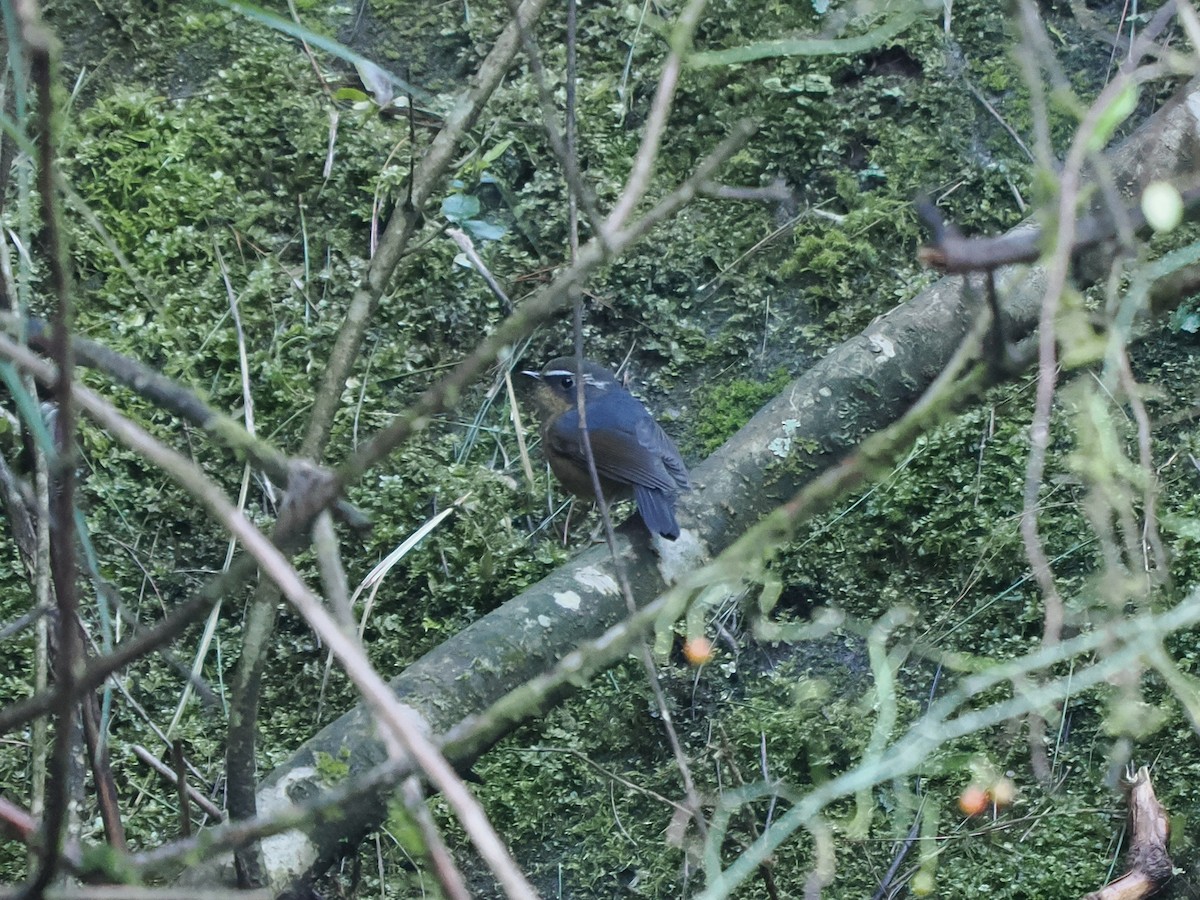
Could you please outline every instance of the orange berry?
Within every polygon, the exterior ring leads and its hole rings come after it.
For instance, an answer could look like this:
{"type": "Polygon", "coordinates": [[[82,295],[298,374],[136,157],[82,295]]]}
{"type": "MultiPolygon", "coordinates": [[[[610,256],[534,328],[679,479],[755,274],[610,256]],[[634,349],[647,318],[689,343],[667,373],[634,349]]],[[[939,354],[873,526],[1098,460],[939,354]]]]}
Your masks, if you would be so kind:
{"type": "Polygon", "coordinates": [[[683,648],[684,656],[691,665],[702,665],[710,661],[714,654],[712,643],[705,637],[700,636],[687,639],[683,648]]]}
{"type": "Polygon", "coordinates": [[[968,816],[978,815],[987,809],[989,802],[988,792],[981,785],[973,784],[963,790],[959,797],[958,804],[961,811],[968,816]]]}

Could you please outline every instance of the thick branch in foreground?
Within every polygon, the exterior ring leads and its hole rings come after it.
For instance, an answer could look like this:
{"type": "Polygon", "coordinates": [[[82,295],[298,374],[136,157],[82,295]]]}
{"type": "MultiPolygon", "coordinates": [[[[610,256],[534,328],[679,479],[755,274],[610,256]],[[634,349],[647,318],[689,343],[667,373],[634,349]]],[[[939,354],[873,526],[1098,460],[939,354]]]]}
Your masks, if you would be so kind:
{"type": "MultiPolygon", "coordinates": [[[[646,545],[643,529],[635,522],[618,530],[618,548],[637,597],[652,598],[664,587],[660,567],[694,568],[697,557],[720,552],[763,516],[870,434],[892,423],[931,384],[958,348],[982,301],[957,278],[946,279],[881,318],[833,352],[762,409],[738,434],[693,472],[696,489],[680,504],[684,535],[659,558],[646,545]]],[[[434,733],[444,733],[465,717],[480,713],[515,686],[548,669],[580,643],[599,636],[628,614],[605,548],[597,546],[427,654],[390,682],[398,697],[420,714],[434,733]]],[[[386,755],[368,711],[356,708],[317,734],[259,786],[259,810],[267,811],[314,798],[326,790],[317,763],[320,753],[348,759],[352,778],[381,763],[386,755]]],[[[335,857],[342,842],[357,840],[386,818],[386,795],[342,809],[343,817],[263,841],[263,851],[273,884],[299,877],[335,857]]],[[[1171,175],[1196,124],[1186,101],[1159,112],[1110,157],[1123,185],[1171,175]]],[[[997,272],[1006,336],[1015,341],[1031,333],[1036,324],[1045,281],[1041,270],[1008,269],[997,272]]],[[[572,686],[565,684],[526,712],[536,716],[572,686]]],[[[212,878],[211,871],[193,877],[212,878]]]]}

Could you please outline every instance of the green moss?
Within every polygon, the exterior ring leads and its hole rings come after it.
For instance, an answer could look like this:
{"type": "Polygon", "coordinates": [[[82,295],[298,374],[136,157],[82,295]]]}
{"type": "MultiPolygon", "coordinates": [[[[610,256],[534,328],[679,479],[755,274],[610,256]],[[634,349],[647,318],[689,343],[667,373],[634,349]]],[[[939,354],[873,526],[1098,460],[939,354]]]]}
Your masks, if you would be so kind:
{"type": "Polygon", "coordinates": [[[345,779],[349,772],[349,763],[350,753],[348,748],[343,748],[337,759],[328,753],[319,750],[315,755],[316,767],[319,775],[328,785],[333,785],[345,779]]]}
{"type": "Polygon", "coordinates": [[[789,372],[781,368],[772,373],[764,380],[741,379],[700,389],[695,396],[696,408],[704,410],[704,414],[694,425],[692,431],[696,451],[699,456],[708,456],[737,430],[748,421],[753,414],[780,391],[790,380],[789,372]]]}

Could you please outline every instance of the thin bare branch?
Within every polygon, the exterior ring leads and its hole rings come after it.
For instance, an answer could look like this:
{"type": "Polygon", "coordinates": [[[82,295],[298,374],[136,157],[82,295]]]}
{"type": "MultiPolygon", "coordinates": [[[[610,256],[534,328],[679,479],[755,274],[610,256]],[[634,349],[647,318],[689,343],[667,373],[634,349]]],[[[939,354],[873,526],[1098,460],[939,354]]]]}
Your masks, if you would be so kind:
{"type": "Polygon", "coordinates": [[[54,307],[49,351],[57,364],[57,375],[49,394],[55,405],[55,455],[51,462],[52,488],[50,495],[50,556],[51,574],[58,611],[57,626],[58,646],[54,669],[59,695],[54,711],[58,722],[50,760],[42,832],[43,855],[40,867],[26,888],[30,896],[38,897],[57,875],[62,853],[71,797],[68,773],[75,750],[76,730],[71,723],[76,715],[77,677],[84,664],[83,647],[79,639],[74,526],[74,492],[75,484],[73,352],[71,347],[72,301],[71,272],[62,222],[56,174],[58,153],[57,110],[54,94],[58,49],[56,39],[42,23],[40,9],[35,0],[21,0],[13,4],[38,101],[37,180],[42,219],[42,237],[54,307]]]}
{"type": "Polygon", "coordinates": [[[407,202],[396,209],[388,223],[363,281],[355,292],[329,358],[324,377],[315,397],[307,432],[301,448],[301,455],[315,460],[322,456],[343,391],[346,380],[358,356],[366,329],[381,296],[422,219],[424,208],[452,164],[458,144],[474,123],[511,64],[518,48],[520,30],[531,26],[541,14],[547,0],[523,0],[513,21],[505,28],[476,72],[473,87],[446,118],[445,123],[422,158],[410,184],[407,202]]]}
{"type": "MultiPolygon", "coordinates": [[[[146,748],[136,744],[131,747],[134,754],[145,764],[151,768],[173,787],[178,788],[178,774],[175,770],[163,763],[146,748]]],[[[208,815],[218,822],[223,821],[226,817],[222,810],[189,783],[185,785],[189,798],[208,815]]]]}

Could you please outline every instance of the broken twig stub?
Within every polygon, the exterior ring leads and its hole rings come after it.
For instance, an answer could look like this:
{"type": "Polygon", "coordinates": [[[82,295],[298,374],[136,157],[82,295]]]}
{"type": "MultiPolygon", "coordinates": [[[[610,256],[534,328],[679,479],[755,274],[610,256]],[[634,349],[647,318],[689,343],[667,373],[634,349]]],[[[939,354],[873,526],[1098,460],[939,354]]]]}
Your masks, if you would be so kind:
{"type": "Polygon", "coordinates": [[[1127,856],[1129,871],[1099,891],[1088,894],[1083,900],[1139,900],[1153,896],[1163,887],[1173,874],[1173,864],[1168,854],[1169,822],[1166,810],[1157,799],[1152,786],[1148,768],[1144,766],[1126,780],[1128,795],[1130,829],[1130,842],[1127,856]]]}

